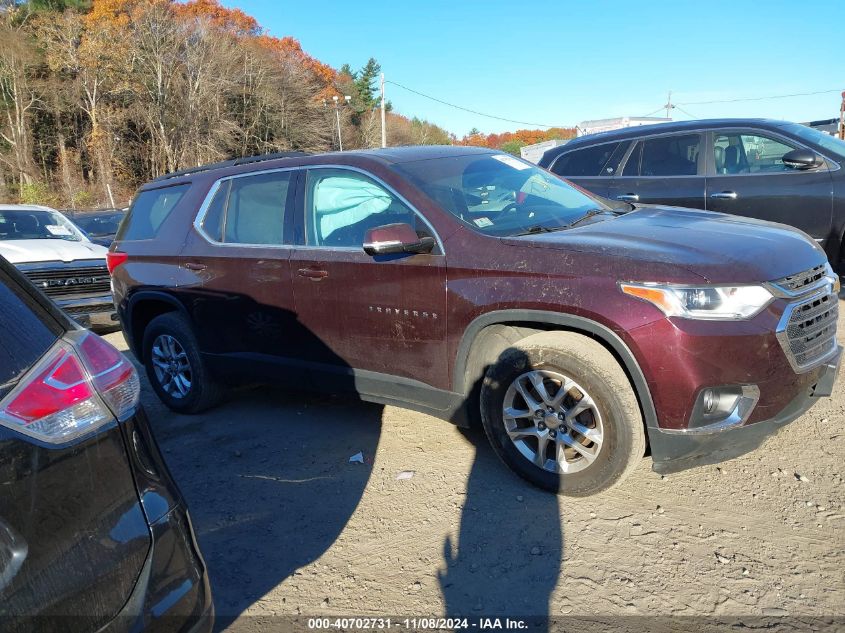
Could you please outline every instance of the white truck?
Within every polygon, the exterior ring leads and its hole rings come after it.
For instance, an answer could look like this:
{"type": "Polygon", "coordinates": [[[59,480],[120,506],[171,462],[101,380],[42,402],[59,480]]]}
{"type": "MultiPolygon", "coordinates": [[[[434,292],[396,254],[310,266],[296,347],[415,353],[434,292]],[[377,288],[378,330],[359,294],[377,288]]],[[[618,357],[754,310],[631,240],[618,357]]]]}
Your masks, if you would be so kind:
{"type": "Polygon", "coordinates": [[[28,205],[0,205],[0,254],[25,274],[38,288],[81,325],[100,331],[115,330],[120,327],[113,304],[109,273],[106,264],[106,248],[91,242],[85,234],[59,212],[44,206],[28,205]]]}

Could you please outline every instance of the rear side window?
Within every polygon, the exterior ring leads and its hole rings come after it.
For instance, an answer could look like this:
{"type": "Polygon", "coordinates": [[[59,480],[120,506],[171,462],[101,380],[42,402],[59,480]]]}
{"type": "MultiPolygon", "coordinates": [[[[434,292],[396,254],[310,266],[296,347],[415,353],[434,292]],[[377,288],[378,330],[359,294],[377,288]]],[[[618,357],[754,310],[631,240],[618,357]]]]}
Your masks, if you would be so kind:
{"type": "MultiPolygon", "coordinates": [[[[696,134],[660,137],[644,140],[642,144],[642,152],[639,176],[693,176],[697,174],[697,166],[700,144],[700,136],[696,134]]],[[[628,175],[627,168],[624,175],[628,175]]]]}
{"type": "Polygon", "coordinates": [[[189,188],[190,184],[182,184],[164,188],[142,191],[135,199],[124,222],[123,221],[115,240],[142,240],[155,238],[161,226],[166,219],[189,188]]]}
{"type": "Polygon", "coordinates": [[[30,368],[50,347],[58,339],[57,326],[52,329],[38,316],[39,308],[23,293],[18,293],[7,276],[0,271],[0,321],[3,325],[0,329],[0,399],[13,387],[22,374],[30,368]]]}
{"type": "Polygon", "coordinates": [[[569,152],[560,156],[550,169],[554,173],[566,177],[585,177],[605,175],[612,175],[612,173],[605,173],[604,168],[611,160],[615,152],[622,144],[620,141],[616,143],[607,143],[569,152]]]}
{"type": "Polygon", "coordinates": [[[291,183],[294,172],[285,172],[274,172],[230,179],[222,182],[210,203],[202,221],[202,228],[208,237],[217,242],[237,244],[283,245],[283,231],[285,212],[289,197],[294,193],[291,183]]]}

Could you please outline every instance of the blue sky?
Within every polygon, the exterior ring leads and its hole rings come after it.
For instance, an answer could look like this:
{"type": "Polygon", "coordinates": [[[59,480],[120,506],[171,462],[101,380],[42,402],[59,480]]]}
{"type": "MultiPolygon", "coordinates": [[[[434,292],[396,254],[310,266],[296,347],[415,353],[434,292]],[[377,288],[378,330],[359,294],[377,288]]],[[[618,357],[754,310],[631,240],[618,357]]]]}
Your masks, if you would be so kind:
{"type": "MultiPolygon", "coordinates": [[[[841,90],[845,88],[845,1],[823,0],[810,3],[773,1],[637,2],[498,0],[352,1],[224,0],[225,6],[238,7],[256,18],[273,36],[295,36],[309,54],[337,68],[345,62],[358,69],[372,56],[380,62],[387,78],[415,90],[475,110],[516,120],[547,125],[572,125],[586,119],[650,114],[665,104],[668,90],[687,113],[675,109],[674,119],[761,116],[801,121],[838,117],[841,90]],[[694,102],[822,91],[838,92],[790,98],[703,105],[694,102]]],[[[388,84],[388,96],[397,112],[430,120],[461,136],[474,127],[490,133],[529,127],[461,112],[388,84]]]]}

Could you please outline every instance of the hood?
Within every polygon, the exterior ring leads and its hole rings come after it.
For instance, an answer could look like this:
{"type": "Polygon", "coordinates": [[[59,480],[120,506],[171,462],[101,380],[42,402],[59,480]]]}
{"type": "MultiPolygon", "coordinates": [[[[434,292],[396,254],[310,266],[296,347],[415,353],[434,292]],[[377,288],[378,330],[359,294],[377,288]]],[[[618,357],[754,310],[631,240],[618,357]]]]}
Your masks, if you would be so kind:
{"type": "Polygon", "coordinates": [[[58,239],[32,239],[30,240],[0,240],[0,254],[13,264],[50,261],[71,262],[77,260],[105,259],[107,251],[105,247],[86,241],[77,242],[58,239]]]}
{"type": "Polygon", "coordinates": [[[591,253],[623,263],[648,262],[678,267],[714,283],[755,283],[775,280],[809,269],[826,261],[826,254],[809,236],[797,229],[785,225],[713,212],[674,207],[642,206],[627,214],[564,231],[505,239],[508,244],[591,253]]]}

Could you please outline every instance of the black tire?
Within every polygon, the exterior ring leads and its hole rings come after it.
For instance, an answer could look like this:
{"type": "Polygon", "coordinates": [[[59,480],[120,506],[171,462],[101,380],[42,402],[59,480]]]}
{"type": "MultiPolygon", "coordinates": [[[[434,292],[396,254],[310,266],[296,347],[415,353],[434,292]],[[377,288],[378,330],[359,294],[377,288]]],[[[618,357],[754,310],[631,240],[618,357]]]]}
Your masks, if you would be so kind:
{"type": "MultiPolygon", "coordinates": [[[[522,339],[500,355],[498,362],[489,367],[482,386],[480,404],[483,427],[496,453],[514,472],[538,487],[568,496],[589,496],[608,489],[625,479],[640,462],[645,452],[645,433],[638,402],[625,372],[610,352],[592,338],[571,332],[543,332],[522,339]],[[503,414],[504,400],[508,390],[518,377],[534,369],[558,373],[572,380],[592,397],[603,427],[602,440],[593,460],[580,471],[562,474],[541,468],[522,453],[508,435],[503,414]]],[[[532,419],[527,426],[538,423],[532,419]]],[[[578,454],[574,460],[582,459],[578,454]]]]}
{"type": "Polygon", "coordinates": [[[146,373],[153,389],[159,398],[168,408],[179,413],[193,414],[206,410],[217,404],[223,395],[223,390],[208,369],[200,354],[196,339],[187,320],[178,313],[173,312],[161,315],[153,319],[144,331],[142,351],[146,373]],[[153,362],[153,345],[161,335],[172,337],[185,352],[190,373],[190,387],[182,397],[175,397],[168,392],[156,373],[153,362]]]}

